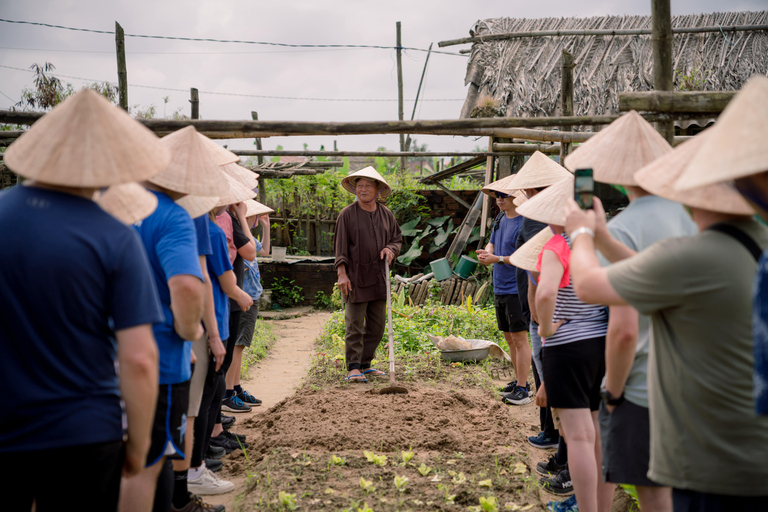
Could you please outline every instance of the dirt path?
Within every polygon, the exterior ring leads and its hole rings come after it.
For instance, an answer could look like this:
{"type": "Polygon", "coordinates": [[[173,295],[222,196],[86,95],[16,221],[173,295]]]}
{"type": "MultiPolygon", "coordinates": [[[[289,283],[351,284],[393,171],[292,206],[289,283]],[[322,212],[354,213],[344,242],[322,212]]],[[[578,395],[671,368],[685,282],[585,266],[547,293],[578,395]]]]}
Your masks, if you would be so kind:
{"type": "MultiPolygon", "coordinates": [[[[319,312],[292,319],[273,321],[277,340],[268,357],[251,369],[250,378],[242,382],[242,386],[264,402],[262,406],[253,408],[252,412],[236,414],[238,422],[232,428],[232,432],[238,432],[238,424],[250,417],[257,416],[292,394],[300,384],[311,361],[314,341],[318,336],[323,325],[331,317],[329,312],[319,312]]],[[[205,501],[212,504],[224,504],[228,511],[234,510],[235,499],[245,488],[245,475],[239,477],[230,479],[235,485],[235,490],[225,495],[204,497],[205,501]]]]}

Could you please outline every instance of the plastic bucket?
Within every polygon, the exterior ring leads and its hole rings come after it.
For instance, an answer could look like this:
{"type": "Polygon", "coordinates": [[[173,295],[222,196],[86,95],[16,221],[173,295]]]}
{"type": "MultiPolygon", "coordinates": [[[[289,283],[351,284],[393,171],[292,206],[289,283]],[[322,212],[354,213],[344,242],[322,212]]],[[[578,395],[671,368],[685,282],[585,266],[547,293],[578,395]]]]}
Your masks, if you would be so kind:
{"type": "Polygon", "coordinates": [[[272,257],[273,261],[285,261],[286,257],[286,247],[281,247],[273,246],[272,249],[272,257]]]}
{"type": "Polygon", "coordinates": [[[451,271],[449,262],[444,258],[440,258],[430,263],[431,270],[434,274],[434,278],[438,281],[442,281],[447,279],[451,277],[451,271]]]}
{"type": "Polygon", "coordinates": [[[464,255],[462,255],[454,271],[460,278],[466,279],[472,275],[478,265],[478,261],[477,261],[464,255]]]}

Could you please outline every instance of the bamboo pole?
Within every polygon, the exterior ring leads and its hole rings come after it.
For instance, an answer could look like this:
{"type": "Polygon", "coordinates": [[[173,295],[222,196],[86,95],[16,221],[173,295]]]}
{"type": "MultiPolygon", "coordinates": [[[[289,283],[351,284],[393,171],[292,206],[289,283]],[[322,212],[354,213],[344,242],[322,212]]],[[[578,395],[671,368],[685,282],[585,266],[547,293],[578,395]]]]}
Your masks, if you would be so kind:
{"type": "MultiPolygon", "coordinates": [[[[672,33],[670,0],[651,0],[652,22],[652,47],[654,86],[655,91],[673,91],[673,68],[672,64],[673,52],[673,38],[672,33]]],[[[670,120],[657,123],[657,129],[668,142],[672,145],[674,134],[674,125],[670,120]]]]}
{"type": "MultiPolygon", "coordinates": [[[[493,152],[494,156],[501,156],[497,153],[526,153],[531,154],[537,151],[547,154],[559,154],[562,146],[561,144],[534,144],[512,143],[500,143],[493,143],[493,152]]],[[[499,175],[499,179],[503,177],[499,175]]]]}
{"type": "MultiPolygon", "coordinates": [[[[578,29],[558,30],[524,31],[468,37],[438,42],[438,47],[444,47],[470,43],[481,43],[485,42],[519,38],[570,36],[616,36],[639,35],[652,35],[652,29],[641,28],[639,29],[578,29]]],[[[764,31],[768,30],[768,25],[757,25],[712,26],[696,27],[683,27],[671,29],[673,34],[703,33],[714,32],[733,32],[764,31]]]]}
{"type": "Polygon", "coordinates": [[[669,112],[676,112],[720,114],[735,95],[737,91],[697,91],[693,92],[667,91],[648,91],[646,92],[631,92],[619,94],[619,111],[626,111],[633,110],[642,111],[669,112]]]}
{"type": "Polygon", "coordinates": [[[191,113],[191,119],[199,119],[199,93],[197,88],[190,88],[190,93],[191,113]]]}
{"type": "MultiPolygon", "coordinates": [[[[403,84],[402,62],[401,27],[401,23],[399,20],[396,24],[396,51],[397,67],[398,89],[398,120],[403,122],[404,116],[404,107],[403,84]]],[[[400,132],[399,139],[399,148],[401,152],[406,151],[405,142],[405,135],[400,132]]],[[[404,157],[400,157],[400,170],[402,173],[405,169],[406,161],[404,157]]]]}
{"type": "MultiPolygon", "coordinates": [[[[571,53],[564,49],[562,50],[561,71],[561,115],[566,116],[572,116],[574,111],[573,99],[574,91],[573,71],[574,65],[574,58],[571,53]]],[[[560,150],[559,155],[560,165],[565,165],[565,158],[570,152],[572,143],[564,142],[560,146],[560,150]]],[[[562,126],[563,131],[570,131],[572,126],[562,126]]]]}
{"type": "MultiPolygon", "coordinates": [[[[487,220],[489,208],[489,196],[483,193],[483,195],[480,232],[480,239],[478,247],[481,247],[484,241],[486,230],[487,220]]],[[[488,156],[487,158],[484,182],[484,186],[487,186],[491,181],[494,163],[494,156],[488,156]]],[[[489,137],[488,148],[489,153],[493,151],[493,137],[489,137]]]]}
{"type": "Polygon", "coordinates": [[[115,35],[117,62],[119,101],[119,106],[128,112],[128,97],[127,90],[128,86],[127,81],[127,73],[125,53],[125,46],[124,31],[118,22],[115,22],[115,35]]]}
{"type": "Polygon", "coordinates": [[[448,195],[460,204],[469,210],[473,209],[471,205],[462,199],[452,191],[448,188],[443,185],[439,182],[435,182],[434,184],[444,191],[448,195]]]}

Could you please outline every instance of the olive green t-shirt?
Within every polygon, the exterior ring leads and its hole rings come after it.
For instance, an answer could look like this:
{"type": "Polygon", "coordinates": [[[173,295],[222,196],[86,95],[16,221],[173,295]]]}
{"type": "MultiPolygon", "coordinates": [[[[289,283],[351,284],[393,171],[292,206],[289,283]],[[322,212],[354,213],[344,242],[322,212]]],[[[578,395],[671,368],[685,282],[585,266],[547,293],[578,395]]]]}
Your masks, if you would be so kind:
{"type": "MultiPolygon", "coordinates": [[[[768,416],[758,417],[754,414],[753,389],[753,344],[751,330],[751,289],[757,263],[745,247],[730,236],[714,231],[705,231],[697,236],[664,240],[633,257],[607,268],[609,280],[620,296],[641,313],[651,316],[652,334],[648,370],[648,385],[650,409],[651,455],[648,477],[655,482],[677,488],[709,493],[746,496],[768,494],[768,416]]],[[[763,250],[768,246],[768,230],[752,219],[730,223],[751,236],[763,250]]]]}

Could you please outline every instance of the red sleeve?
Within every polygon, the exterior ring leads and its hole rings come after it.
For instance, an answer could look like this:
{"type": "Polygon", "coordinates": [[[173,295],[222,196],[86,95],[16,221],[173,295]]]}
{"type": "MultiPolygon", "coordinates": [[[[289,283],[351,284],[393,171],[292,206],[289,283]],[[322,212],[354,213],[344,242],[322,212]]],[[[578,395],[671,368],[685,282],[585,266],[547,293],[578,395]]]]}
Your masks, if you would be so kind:
{"type": "Polygon", "coordinates": [[[556,235],[549,240],[544,246],[542,252],[539,254],[536,268],[540,273],[541,269],[543,253],[548,250],[553,252],[557,255],[560,262],[564,269],[564,273],[559,286],[561,288],[568,286],[570,282],[569,262],[570,256],[570,249],[567,243],[563,237],[559,235],[556,235]]]}

